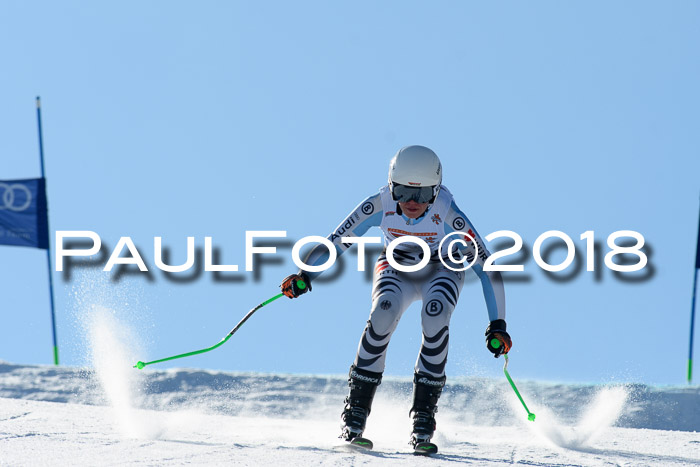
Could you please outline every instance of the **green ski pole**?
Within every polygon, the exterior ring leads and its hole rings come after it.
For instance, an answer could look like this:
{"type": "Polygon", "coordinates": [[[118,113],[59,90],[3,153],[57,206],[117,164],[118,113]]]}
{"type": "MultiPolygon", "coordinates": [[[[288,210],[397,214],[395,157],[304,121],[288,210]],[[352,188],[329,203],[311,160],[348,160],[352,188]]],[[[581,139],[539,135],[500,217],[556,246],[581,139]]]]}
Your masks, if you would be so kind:
{"type": "MultiPolygon", "coordinates": [[[[139,361],[132,367],[139,369],[143,369],[145,366],[153,364],[195,355],[205,353],[213,350],[219,347],[229,340],[232,335],[259,309],[283,296],[284,294],[280,293],[258,305],[249,311],[241,321],[220,341],[216,344],[210,347],[181,354],[152,361],[148,362],[139,361]]],[[[306,285],[302,280],[297,281],[297,286],[301,289],[305,289],[306,285]]]]}
{"type": "MultiPolygon", "coordinates": [[[[508,354],[505,352],[504,357],[505,361],[503,370],[506,377],[515,393],[528,414],[528,421],[535,421],[535,414],[531,412],[528,408],[516,386],[512,379],[507,370],[508,362],[508,354]]],[[[499,340],[495,338],[491,340],[490,345],[495,349],[499,348],[501,344],[499,340]]]]}

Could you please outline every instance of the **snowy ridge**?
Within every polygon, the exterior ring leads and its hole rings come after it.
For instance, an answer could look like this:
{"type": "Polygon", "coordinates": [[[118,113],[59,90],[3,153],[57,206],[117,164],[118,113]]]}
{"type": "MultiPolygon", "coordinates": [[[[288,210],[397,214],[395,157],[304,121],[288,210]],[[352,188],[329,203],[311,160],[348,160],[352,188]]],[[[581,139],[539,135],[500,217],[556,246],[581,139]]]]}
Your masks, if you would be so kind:
{"type": "Polygon", "coordinates": [[[345,376],[262,375],[195,370],[134,370],[113,346],[110,351],[98,350],[94,355],[95,369],[85,369],[0,363],[0,465],[122,465],[126,464],[263,465],[452,465],[456,462],[478,465],[661,465],[698,465],[700,461],[700,435],[696,431],[700,425],[700,388],[663,388],[635,385],[612,387],[519,382],[520,389],[538,420],[530,423],[505,380],[468,379],[449,383],[441,400],[436,437],[440,452],[432,459],[415,458],[407,447],[411,380],[386,377],[379,390],[365,434],[375,441],[375,449],[369,453],[352,451],[337,440],[339,415],[346,390],[345,376]]]}
{"type": "MultiPolygon", "coordinates": [[[[347,378],[340,376],[271,375],[186,369],[140,371],[133,369],[138,389],[135,399],[139,408],[157,410],[202,409],[211,414],[234,415],[261,415],[285,418],[307,417],[311,413],[340,412],[347,389],[347,378]]],[[[93,405],[110,405],[99,385],[94,370],[62,367],[11,364],[0,361],[0,397],[31,400],[93,405]]],[[[660,387],[634,384],[623,386],[629,396],[615,427],[689,431],[700,431],[700,386],[660,387]]],[[[449,380],[440,403],[441,414],[449,412],[464,423],[487,426],[512,424],[511,407],[504,407],[503,400],[511,390],[504,380],[476,379],[449,380]]],[[[602,386],[518,381],[518,387],[528,403],[546,406],[564,423],[574,423],[581,415],[580,410],[591,402],[602,386]]],[[[407,411],[412,387],[411,379],[385,378],[377,393],[387,398],[405,402],[407,411]]]]}

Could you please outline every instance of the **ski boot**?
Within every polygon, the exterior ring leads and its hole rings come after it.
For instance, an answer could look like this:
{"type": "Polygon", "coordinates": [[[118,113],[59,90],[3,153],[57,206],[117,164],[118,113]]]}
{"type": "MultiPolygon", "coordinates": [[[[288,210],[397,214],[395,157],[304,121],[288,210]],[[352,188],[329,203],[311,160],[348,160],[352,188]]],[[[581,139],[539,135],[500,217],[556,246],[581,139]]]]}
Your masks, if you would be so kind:
{"type": "Polygon", "coordinates": [[[354,445],[370,449],[372,448],[372,441],[362,437],[365,427],[367,418],[371,410],[371,404],[377,388],[381,382],[382,374],[365,370],[359,369],[352,365],[349,374],[349,395],[346,397],[344,410],[341,415],[342,425],[341,424],[342,431],[339,437],[348,442],[354,445]]]}
{"type": "Polygon", "coordinates": [[[436,378],[426,374],[420,373],[415,373],[414,378],[413,403],[409,414],[413,421],[413,429],[409,443],[413,448],[415,454],[428,455],[437,453],[437,446],[430,442],[436,428],[435,415],[437,411],[437,404],[447,377],[436,378]]]}

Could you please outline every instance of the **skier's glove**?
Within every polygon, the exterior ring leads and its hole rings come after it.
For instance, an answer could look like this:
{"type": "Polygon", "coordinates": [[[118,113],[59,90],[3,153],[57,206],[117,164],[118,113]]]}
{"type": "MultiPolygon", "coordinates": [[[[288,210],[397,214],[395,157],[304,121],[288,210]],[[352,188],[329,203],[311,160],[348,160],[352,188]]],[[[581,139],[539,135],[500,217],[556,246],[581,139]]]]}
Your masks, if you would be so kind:
{"type": "Polygon", "coordinates": [[[493,353],[495,358],[497,358],[501,355],[509,352],[512,346],[512,342],[510,337],[506,330],[506,324],[505,320],[499,319],[497,320],[491,321],[485,332],[486,340],[486,344],[489,351],[493,353]]]}
{"type": "Polygon", "coordinates": [[[312,289],[310,281],[307,275],[303,272],[299,274],[291,274],[285,278],[280,286],[283,293],[291,299],[296,298],[312,289]],[[300,287],[301,283],[304,285],[300,287]]]}

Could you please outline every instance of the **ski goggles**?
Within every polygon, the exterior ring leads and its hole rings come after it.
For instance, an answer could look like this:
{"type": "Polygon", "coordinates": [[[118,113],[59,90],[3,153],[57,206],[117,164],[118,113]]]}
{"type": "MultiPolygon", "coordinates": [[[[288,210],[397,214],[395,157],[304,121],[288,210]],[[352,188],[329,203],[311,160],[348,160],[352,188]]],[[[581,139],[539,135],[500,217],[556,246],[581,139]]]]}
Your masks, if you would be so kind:
{"type": "Polygon", "coordinates": [[[435,186],[429,186],[417,187],[398,184],[391,184],[391,191],[393,199],[399,203],[408,202],[412,200],[418,203],[430,203],[434,201],[435,197],[435,186]]]}

